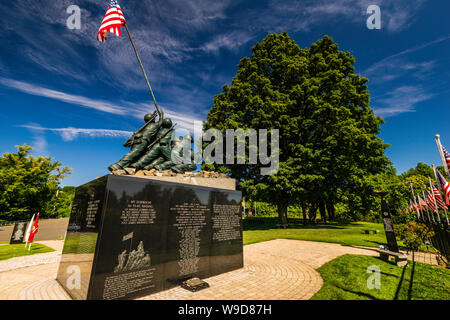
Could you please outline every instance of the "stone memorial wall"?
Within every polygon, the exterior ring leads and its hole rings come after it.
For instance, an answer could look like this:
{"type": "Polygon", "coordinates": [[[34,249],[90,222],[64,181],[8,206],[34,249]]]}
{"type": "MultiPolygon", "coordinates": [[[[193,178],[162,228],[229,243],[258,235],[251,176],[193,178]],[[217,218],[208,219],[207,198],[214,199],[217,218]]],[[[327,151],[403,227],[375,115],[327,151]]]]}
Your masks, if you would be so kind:
{"type": "Polygon", "coordinates": [[[108,175],[77,188],[57,279],[74,299],[126,299],[146,295],[170,288],[189,278],[196,277],[203,278],[243,267],[242,242],[242,224],[240,208],[241,195],[239,191],[189,185],[135,177],[108,175]]]}

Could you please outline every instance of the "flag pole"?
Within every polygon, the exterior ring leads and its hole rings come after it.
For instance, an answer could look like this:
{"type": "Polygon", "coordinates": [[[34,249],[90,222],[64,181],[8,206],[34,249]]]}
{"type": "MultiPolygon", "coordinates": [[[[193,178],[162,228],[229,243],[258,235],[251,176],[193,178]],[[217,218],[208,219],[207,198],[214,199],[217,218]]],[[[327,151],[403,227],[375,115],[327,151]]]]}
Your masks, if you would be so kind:
{"type": "Polygon", "coordinates": [[[27,227],[25,235],[25,248],[27,247],[28,241],[32,226],[34,222],[34,218],[35,214],[34,213],[27,227]]]}
{"type": "Polygon", "coordinates": [[[446,173],[450,176],[449,169],[447,165],[447,163],[445,159],[441,143],[440,142],[440,135],[438,134],[436,134],[435,138],[441,158],[446,173]]]}
{"type": "Polygon", "coordinates": [[[127,24],[126,22],[122,22],[125,27],[129,37],[131,43],[138,61],[141,69],[145,78],[146,82],[150,92],[153,99],[154,104],[157,112],[160,113],[154,94],[152,89],[145,71],[140,58],[133,40],[128,28],[127,24]]]}
{"type": "MultiPolygon", "coordinates": [[[[443,193],[441,188],[440,181],[438,179],[436,172],[437,169],[433,163],[432,166],[435,178],[437,185],[438,186],[436,186],[441,193],[442,195],[443,193]]],[[[444,211],[446,217],[447,225],[449,225],[449,221],[447,211],[445,208],[444,211]]],[[[446,207],[446,205],[444,202],[444,206],[446,207]]]]}
{"type": "MultiPolygon", "coordinates": [[[[435,223],[435,220],[433,215],[432,214],[431,212],[431,217],[430,219],[430,214],[428,210],[428,206],[425,206],[425,208],[427,215],[428,219],[430,222],[431,223],[435,223]]],[[[423,201],[425,201],[426,204],[426,200],[424,199],[427,199],[427,197],[425,197],[425,193],[426,192],[422,191],[424,200],[423,201]]]]}
{"type": "Polygon", "coordinates": [[[415,196],[411,180],[410,182],[410,187],[412,194],[414,203],[416,208],[416,212],[419,220],[420,220],[420,217],[419,208],[418,208],[415,196]]]}
{"type": "Polygon", "coordinates": [[[425,215],[425,211],[423,207],[420,203],[420,196],[416,196],[417,201],[419,209],[419,211],[421,215],[421,222],[426,222],[426,220],[427,220],[425,215]]]}
{"type": "MultiPolygon", "coordinates": [[[[436,211],[433,210],[433,208],[430,208],[431,212],[431,216],[433,217],[433,222],[436,222],[436,219],[440,224],[441,222],[441,217],[439,217],[439,209],[437,205],[436,200],[434,197],[433,189],[431,186],[431,180],[429,176],[428,179],[430,181],[430,185],[431,193],[429,194],[432,198],[433,196],[433,202],[432,204],[430,200],[431,205],[435,204],[434,205],[434,208],[436,211]],[[434,219],[434,213],[436,213],[437,217],[438,218],[434,219]]],[[[428,192],[427,186],[425,186],[425,189],[427,190],[427,194],[428,192]]]]}
{"type": "Polygon", "coordinates": [[[436,211],[435,210],[437,217],[438,223],[441,223],[440,215],[439,212],[439,208],[438,208],[435,196],[433,190],[431,179],[432,178],[428,177],[429,179],[429,181],[431,193],[435,207],[436,211]]]}

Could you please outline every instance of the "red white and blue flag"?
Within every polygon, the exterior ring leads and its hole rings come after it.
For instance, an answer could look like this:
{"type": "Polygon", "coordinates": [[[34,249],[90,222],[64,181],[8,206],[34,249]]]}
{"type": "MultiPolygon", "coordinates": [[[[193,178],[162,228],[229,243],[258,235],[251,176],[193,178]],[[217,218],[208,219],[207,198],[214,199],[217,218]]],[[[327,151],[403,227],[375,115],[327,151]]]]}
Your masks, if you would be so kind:
{"type": "Polygon", "coordinates": [[[419,199],[418,204],[419,208],[422,209],[425,207],[428,207],[427,203],[421,198],[420,197],[419,195],[418,197],[418,201],[419,199]]]}
{"type": "Polygon", "coordinates": [[[426,201],[428,208],[429,208],[434,212],[438,212],[437,208],[436,207],[434,196],[427,190],[426,191],[426,201]]]}
{"type": "Polygon", "coordinates": [[[450,154],[442,145],[442,148],[445,160],[447,164],[447,167],[450,168],[450,154]]]}
{"type": "Polygon", "coordinates": [[[449,184],[438,170],[436,170],[436,172],[439,182],[440,182],[442,191],[444,195],[444,201],[446,205],[450,205],[450,186],[449,184]]]}
{"type": "Polygon", "coordinates": [[[431,183],[432,189],[433,194],[437,205],[440,209],[445,210],[447,209],[447,207],[444,203],[442,199],[442,197],[438,189],[431,183]]]}
{"type": "Polygon", "coordinates": [[[118,36],[121,36],[121,28],[126,22],[121,9],[117,1],[115,0],[111,0],[109,7],[102,22],[97,35],[97,40],[103,42],[107,41],[107,33],[109,32],[113,33],[118,36]]]}

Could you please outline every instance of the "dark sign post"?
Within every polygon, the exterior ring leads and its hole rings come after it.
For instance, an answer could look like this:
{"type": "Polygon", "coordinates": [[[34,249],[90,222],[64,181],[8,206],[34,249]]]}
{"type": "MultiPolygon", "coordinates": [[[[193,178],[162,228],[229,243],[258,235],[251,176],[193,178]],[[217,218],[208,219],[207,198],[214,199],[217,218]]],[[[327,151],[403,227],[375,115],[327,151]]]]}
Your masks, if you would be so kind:
{"type": "Polygon", "coordinates": [[[390,209],[385,199],[387,192],[376,191],[377,195],[380,196],[381,200],[381,210],[383,221],[386,236],[389,250],[395,252],[399,252],[398,246],[396,241],[395,232],[394,234],[393,224],[390,213],[390,209]]]}

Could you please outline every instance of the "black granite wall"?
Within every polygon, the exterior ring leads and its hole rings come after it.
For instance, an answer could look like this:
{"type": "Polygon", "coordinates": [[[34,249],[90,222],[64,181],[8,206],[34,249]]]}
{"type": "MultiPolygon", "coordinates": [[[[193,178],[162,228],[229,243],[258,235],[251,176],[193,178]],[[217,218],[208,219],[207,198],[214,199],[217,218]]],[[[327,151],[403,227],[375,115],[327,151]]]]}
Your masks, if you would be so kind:
{"type": "Polygon", "coordinates": [[[59,282],[74,299],[126,299],[146,295],[170,288],[191,277],[203,278],[243,267],[242,224],[240,208],[241,192],[237,191],[203,187],[134,177],[107,175],[77,188],[57,278],[59,282]]]}

